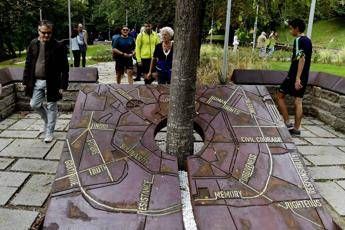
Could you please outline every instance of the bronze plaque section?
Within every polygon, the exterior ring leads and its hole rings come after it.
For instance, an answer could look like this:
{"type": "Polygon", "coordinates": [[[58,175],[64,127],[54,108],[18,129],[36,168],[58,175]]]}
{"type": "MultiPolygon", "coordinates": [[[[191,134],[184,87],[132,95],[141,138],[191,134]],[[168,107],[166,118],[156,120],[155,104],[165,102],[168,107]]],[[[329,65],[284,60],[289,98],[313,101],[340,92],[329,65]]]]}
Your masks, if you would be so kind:
{"type": "MultiPolygon", "coordinates": [[[[154,141],[155,134],[165,121],[168,113],[169,91],[168,86],[122,85],[92,85],[84,88],[79,94],[53,186],[52,194],[44,224],[44,229],[165,229],[183,229],[182,210],[178,175],[177,158],[161,151],[154,141]]],[[[197,91],[195,121],[199,126],[204,142],[203,148],[195,155],[188,157],[187,164],[193,209],[198,229],[333,229],[332,221],[323,210],[321,200],[306,170],[270,96],[265,87],[228,85],[201,88],[197,91]]]]}

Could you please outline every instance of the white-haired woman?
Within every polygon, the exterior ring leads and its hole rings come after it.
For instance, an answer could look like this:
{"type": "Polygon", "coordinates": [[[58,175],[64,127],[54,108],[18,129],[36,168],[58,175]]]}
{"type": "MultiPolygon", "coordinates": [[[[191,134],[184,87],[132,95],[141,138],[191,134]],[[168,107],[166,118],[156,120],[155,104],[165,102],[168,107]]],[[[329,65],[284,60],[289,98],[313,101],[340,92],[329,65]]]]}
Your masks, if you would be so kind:
{"type": "Polygon", "coordinates": [[[157,75],[153,77],[157,78],[158,84],[170,84],[171,78],[171,74],[173,54],[173,42],[172,40],[174,33],[173,29],[169,27],[165,27],[161,28],[160,33],[162,38],[162,42],[156,45],[156,46],[151,63],[150,68],[148,75],[149,76],[152,74],[157,75]],[[153,74],[154,70],[153,72],[154,65],[157,72],[153,74]]]}

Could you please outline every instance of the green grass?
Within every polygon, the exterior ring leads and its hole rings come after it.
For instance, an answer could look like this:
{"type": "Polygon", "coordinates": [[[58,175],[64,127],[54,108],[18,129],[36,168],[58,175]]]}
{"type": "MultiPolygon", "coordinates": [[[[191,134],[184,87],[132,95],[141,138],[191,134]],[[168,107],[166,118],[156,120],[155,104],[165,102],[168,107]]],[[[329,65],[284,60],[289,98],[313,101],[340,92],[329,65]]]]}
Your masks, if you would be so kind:
{"type": "MultiPolygon", "coordinates": [[[[328,64],[318,64],[315,63],[311,64],[311,71],[316,72],[322,72],[332,74],[343,77],[345,77],[345,66],[340,66],[328,64]]],[[[269,63],[269,65],[270,69],[275,70],[281,70],[288,71],[290,66],[290,63],[288,62],[273,62],[273,61],[269,63]]]]}
{"type": "Polygon", "coordinates": [[[0,63],[0,68],[11,67],[23,67],[25,63],[26,54],[22,54],[16,58],[8,60],[1,62],[0,63]]]}
{"type": "MultiPolygon", "coordinates": [[[[313,45],[316,47],[330,48],[335,49],[340,49],[345,47],[345,20],[342,18],[335,18],[333,19],[315,22],[313,27],[312,38],[313,45]]],[[[289,32],[288,27],[278,30],[280,42],[288,44],[293,44],[293,38],[289,32]]]]}

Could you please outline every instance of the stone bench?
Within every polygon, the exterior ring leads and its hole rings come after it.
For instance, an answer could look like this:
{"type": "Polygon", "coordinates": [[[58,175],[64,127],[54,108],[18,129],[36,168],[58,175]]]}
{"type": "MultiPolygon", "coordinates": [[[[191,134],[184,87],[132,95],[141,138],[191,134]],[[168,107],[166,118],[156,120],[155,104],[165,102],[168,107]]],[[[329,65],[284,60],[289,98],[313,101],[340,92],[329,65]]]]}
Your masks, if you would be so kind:
{"type": "MultiPolygon", "coordinates": [[[[304,114],[315,117],[336,129],[345,133],[345,78],[325,73],[315,72],[311,72],[310,74],[307,88],[303,103],[304,114]]],[[[288,74],[284,71],[254,70],[235,70],[231,79],[237,84],[246,85],[266,85],[272,96],[288,74]]],[[[289,106],[289,113],[294,114],[293,105],[293,98],[288,96],[287,99],[289,106]]]]}
{"type": "MultiPolygon", "coordinates": [[[[24,88],[22,84],[24,68],[15,68],[12,67],[0,69],[0,83],[2,86],[2,92],[0,96],[0,120],[1,120],[12,114],[15,110],[20,111],[27,110],[31,110],[29,103],[30,100],[31,99],[25,96],[24,88]]],[[[62,111],[73,111],[78,92],[82,88],[87,84],[98,83],[98,72],[97,68],[77,68],[71,67],[69,73],[69,85],[68,90],[64,92],[62,100],[58,102],[59,110],[62,111]]]]}

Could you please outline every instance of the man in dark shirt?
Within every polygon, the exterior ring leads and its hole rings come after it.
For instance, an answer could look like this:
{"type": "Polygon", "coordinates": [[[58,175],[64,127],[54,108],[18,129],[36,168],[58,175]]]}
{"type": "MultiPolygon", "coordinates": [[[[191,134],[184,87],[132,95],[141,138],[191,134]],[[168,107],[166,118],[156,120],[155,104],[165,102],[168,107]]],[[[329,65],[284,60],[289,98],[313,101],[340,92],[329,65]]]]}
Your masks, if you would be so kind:
{"type": "Polygon", "coordinates": [[[45,133],[45,137],[44,141],[48,143],[53,141],[53,134],[57,118],[58,108],[57,103],[62,97],[63,90],[66,90],[68,86],[69,70],[66,47],[61,43],[52,38],[53,28],[53,24],[48,21],[44,20],[39,23],[38,29],[39,37],[35,39],[33,39],[28,47],[23,78],[23,84],[25,88],[26,95],[31,98],[30,103],[31,108],[37,112],[40,115],[44,122],[44,126],[40,131],[45,133]],[[46,96],[47,102],[45,106],[43,103],[46,96]]]}
{"type": "Polygon", "coordinates": [[[283,117],[285,123],[287,127],[292,135],[300,135],[300,127],[303,114],[302,100],[307,86],[312,54],[312,44],[310,39],[303,34],[306,26],[304,22],[300,19],[296,19],[289,22],[290,32],[295,37],[293,48],[293,52],[290,69],[287,77],[281,85],[277,96],[279,109],[283,117]],[[285,95],[288,94],[295,97],[295,122],[293,126],[289,121],[288,112],[285,102],[285,95]]]}
{"type": "Polygon", "coordinates": [[[132,58],[134,54],[135,46],[135,42],[133,38],[129,36],[128,37],[129,32],[129,28],[127,26],[123,26],[121,32],[121,37],[117,38],[113,45],[113,56],[115,57],[116,65],[115,70],[116,68],[116,75],[117,83],[119,84],[121,83],[121,79],[125,69],[127,70],[128,80],[128,84],[133,84],[133,62],[132,58]]]}

